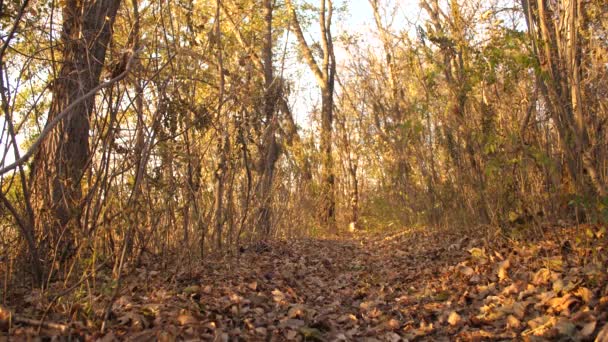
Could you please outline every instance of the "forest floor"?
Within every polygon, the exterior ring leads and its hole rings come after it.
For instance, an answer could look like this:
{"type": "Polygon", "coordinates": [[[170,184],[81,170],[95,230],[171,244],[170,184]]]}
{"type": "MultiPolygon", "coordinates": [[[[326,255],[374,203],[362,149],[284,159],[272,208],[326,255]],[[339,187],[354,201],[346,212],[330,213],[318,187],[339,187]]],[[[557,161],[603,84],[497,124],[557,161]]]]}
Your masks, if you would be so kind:
{"type": "MultiPolygon", "coordinates": [[[[417,229],[385,234],[358,233],[341,238],[300,240],[260,243],[246,248],[238,260],[229,259],[191,266],[186,261],[178,268],[149,264],[137,269],[125,278],[120,294],[114,302],[107,332],[99,333],[100,321],[109,296],[103,293],[80,293],[81,298],[59,301],[47,315],[45,327],[40,331],[23,319],[12,324],[9,331],[11,337],[70,335],[96,341],[131,340],[300,341],[512,340],[587,340],[608,341],[608,316],[607,241],[604,228],[585,226],[569,229],[561,228],[540,239],[518,242],[502,238],[493,240],[465,238],[463,233],[417,229]]],[[[25,297],[16,314],[33,318],[44,310],[47,304],[33,293],[25,297]]],[[[0,328],[0,341],[8,328],[4,320],[4,333],[0,328]]]]}

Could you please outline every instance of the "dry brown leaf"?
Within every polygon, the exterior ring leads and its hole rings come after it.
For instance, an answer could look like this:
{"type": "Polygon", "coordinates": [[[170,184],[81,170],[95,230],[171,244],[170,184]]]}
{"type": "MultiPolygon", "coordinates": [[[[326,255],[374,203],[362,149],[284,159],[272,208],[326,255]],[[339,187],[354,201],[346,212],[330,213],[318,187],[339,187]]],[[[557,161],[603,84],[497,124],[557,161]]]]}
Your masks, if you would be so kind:
{"type": "Polygon", "coordinates": [[[476,274],[475,274],[469,278],[468,283],[472,285],[475,285],[481,283],[481,279],[480,275],[476,274]]]}
{"type": "Polygon", "coordinates": [[[304,320],[298,319],[288,319],[282,322],[281,321],[281,326],[286,327],[293,329],[297,329],[303,327],[305,324],[304,320]]]}
{"type": "Polygon", "coordinates": [[[293,330],[287,330],[285,333],[286,339],[289,340],[295,340],[298,335],[297,331],[293,330]]]}
{"type": "Polygon", "coordinates": [[[595,340],[595,342],[608,342],[608,323],[606,323],[602,328],[598,334],[595,340]]]}
{"type": "Polygon", "coordinates": [[[500,281],[503,281],[509,278],[508,271],[511,265],[510,259],[507,259],[499,263],[498,272],[498,277],[500,281]]]}
{"type": "Polygon", "coordinates": [[[526,313],[526,309],[529,304],[528,302],[515,302],[513,305],[512,309],[513,313],[517,318],[521,320],[524,318],[526,313]]]}
{"type": "Polygon", "coordinates": [[[386,329],[389,330],[395,330],[399,329],[401,325],[400,322],[395,319],[389,319],[385,324],[386,329]]]}
{"type": "Polygon", "coordinates": [[[10,310],[9,310],[1,305],[0,306],[0,331],[7,331],[10,327],[11,314],[10,310]]]}
{"type": "Polygon", "coordinates": [[[355,315],[351,314],[346,314],[339,317],[338,316],[337,322],[340,323],[345,323],[350,321],[355,322],[357,321],[357,317],[355,315]]]}
{"type": "Polygon", "coordinates": [[[118,340],[118,339],[115,334],[111,331],[110,331],[102,337],[96,340],[96,342],[110,342],[118,340]]]}
{"type": "Polygon", "coordinates": [[[278,303],[284,302],[286,298],[286,295],[281,291],[277,289],[276,289],[271,292],[273,296],[273,300],[278,303]]]}
{"type": "Polygon", "coordinates": [[[452,326],[456,326],[461,324],[462,322],[462,318],[457,312],[453,311],[452,311],[449,316],[448,319],[448,323],[452,326]]]}
{"type": "Polygon", "coordinates": [[[177,323],[182,326],[188,325],[192,325],[198,323],[198,321],[192,314],[188,313],[182,313],[178,315],[176,319],[177,323]]]}
{"type": "Polygon", "coordinates": [[[401,336],[394,332],[389,332],[383,336],[385,341],[393,342],[397,342],[402,341],[402,340],[401,336]]]}
{"type": "Polygon", "coordinates": [[[597,321],[592,321],[584,325],[580,332],[581,336],[582,336],[585,338],[587,338],[591,336],[594,332],[597,326],[597,321]]]}
{"type": "Polygon", "coordinates": [[[506,320],[507,324],[507,328],[510,329],[518,330],[521,329],[521,322],[519,319],[512,315],[509,315],[506,320]]]}
{"type": "Polygon", "coordinates": [[[128,312],[117,318],[117,322],[121,325],[129,326],[136,330],[136,331],[140,331],[148,327],[148,323],[144,316],[133,312],[128,312]]]}
{"type": "Polygon", "coordinates": [[[361,302],[359,306],[361,310],[366,311],[370,310],[374,308],[376,304],[374,301],[367,301],[365,302],[361,302]]]}
{"type": "Polygon", "coordinates": [[[557,320],[557,321],[554,325],[554,329],[561,335],[570,337],[571,338],[573,337],[576,331],[576,327],[573,323],[568,320],[564,318],[561,318],[557,320]]]}
{"type": "Polygon", "coordinates": [[[160,342],[172,342],[176,340],[175,338],[170,332],[166,331],[162,331],[157,334],[157,341],[160,342]]]}
{"type": "Polygon", "coordinates": [[[300,305],[294,305],[296,306],[292,306],[288,311],[288,317],[291,318],[303,318],[305,314],[304,307],[300,305]]]}
{"type": "Polygon", "coordinates": [[[255,328],[256,335],[257,334],[262,336],[266,336],[268,332],[267,333],[267,328],[263,327],[259,327],[255,328]]]}
{"type": "Polygon", "coordinates": [[[554,298],[548,301],[547,303],[555,312],[559,313],[566,312],[568,315],[572,306],[578,302],[578,299],[570,294],[566,294],[565,296],[561,297],[554,298]]]}
{"type": "Polygon", "coordinates": [[[546,334],[551,328],[555,324],[555,319],[550,316],[545,315],[533,319],[528,321],[527,324],[530,328],[522,333],[522,336],[530,336],[528,335],[537,336],[542,336],[546,334]]]}
{"type": "Polygon", "coordinates": [[[473,268],[468,266],[462,266],[461,268],[460,266],[459,272],[463,275],[467,277],[471,277],[475,272],[473,268]]]}
{"type": "Polygon", "coordinates": [[[535,285],[544,285],[548,284],[551,278],[551,271],[547,268],[542,268],[534,274],[532,282],[535,285]]]}
{"type": "Polygon", "coordinates": [[[516,282],[515,282],[508,286],[503,289],[502,292],[503,295],[508,296],[521,293],[525,288],[526,284],[520,281],[516,282]]]}
{"type": "Polygon", "coordinates": [[[574,294],[578,297],[580,298],[587,304],[592,300],[593,296],[593,292],[589,289],[585,287],[579,287],[575,292],[574,294]]]}
{"type": "Polygon", "coordinates": [[[562,279],[560,278],[553,282],[552,289],[557,295],[559,293],[564,289],[565,285],[562,279]]]}

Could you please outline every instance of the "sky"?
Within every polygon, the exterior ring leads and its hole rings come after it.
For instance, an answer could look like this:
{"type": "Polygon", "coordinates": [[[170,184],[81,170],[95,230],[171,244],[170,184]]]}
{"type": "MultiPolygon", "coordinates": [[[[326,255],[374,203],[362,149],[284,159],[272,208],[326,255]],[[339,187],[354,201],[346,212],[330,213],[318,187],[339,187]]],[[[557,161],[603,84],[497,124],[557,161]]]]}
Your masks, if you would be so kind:
{"type": "MultiPolygon", "coordinates": [[[[289,39],[288,46],[291,52],[285,64],[285,69],[284,73],[287,79],[294,80],[292,95],[290,99],[295,120],[302,129],[312,129],[311,117],[316,107],[320,105],[320,90],[316,87],[314,78],[306,65],[297,59],[298,54],[293,52],[297,49],[293,32],[289,39]]],[[[332,33],[335,39],[344,33],[360,35],[363,42],[374,44],[377,39],[375,35],[376,30],[371,6],[367,0],[334,0],[334,8],[346,7],[346,12],[336,13],[332,25],[332,33]]],[[[418,6],[418,0],[388,0],[390,2],[398,5],[398,9],[395,13],[395,19],[392,25],[393,29],[399,29],[406,26],[406,17],[410,19],[415,18],[418,6]]],[[[338,67],[347,62],[348,56],[340,44],[336,42],[335,51],[338,67]]],[[[310,44],[319,36],[318,23],[314,23],[307,29],[306,37],[310,44]]],[[[8,153],[5,165],[11,163],[14,159],[12,153],[8,153]]],[[[0,118],[0,125],[4,125],[3,118],[0,118]]],[[[4,143],[0,141],[0,148],[4,148],[4,143]]],[[[318,0],[308,0],[315,4],[318,0]]],[[[379,2],[385,4],[387,0],[382,0],[379,2]]]]}
{"type": "MultiPolygon", "coordinates": [[[[301,128],[308,129],[312,127],[311,118],[316,106],[320,106],[320,94],[312,74],[303,61],[292,60],[286,66],[288,79],[295,80],[294,88],[290,99],[295,120],[301,128]]],[[[335,39],[344,33],[359,35],[362,43],[374,45],[377,41],[376,28],[371,7],[368,0],[339,0],[334,2],[334,7],[339,8],[346,4],[347,11],[335,17],[332,26],[332,33],[335,39]]],[[[391,26],[393,30],[405,29],[409,21],[416,21],[419,14],[418,0],[394,0],[388,10],[391,11],[396,8],[391,26]]],[[[338,68],[348,62],[348,55],[339,43],[334,46],[338,68]]],[[[309,44],[319,36],[318,23],[313,23],[307,30],[305,35],[309,44]]],[[[295,38],[292,34],[290,38],[290,43],[295,50],[295,38]]],[[[384,18],[386,13],[382,12],[382,7],[381,12],[384,18]]],[[[378,2],[385,4],[384,0],[378,2]]],[[[296,52],[291,56],[297,56],[296,52]]]]}

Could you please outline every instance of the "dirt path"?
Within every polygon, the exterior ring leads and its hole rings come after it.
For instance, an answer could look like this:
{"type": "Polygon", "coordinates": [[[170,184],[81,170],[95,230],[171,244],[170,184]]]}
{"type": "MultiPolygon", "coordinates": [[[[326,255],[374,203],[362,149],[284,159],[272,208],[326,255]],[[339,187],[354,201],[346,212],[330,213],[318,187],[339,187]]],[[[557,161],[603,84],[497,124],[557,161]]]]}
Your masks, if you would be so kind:
{"type": "MultiPolygon", "coordinates": [[[[515,339],[525,337],[529,339],[556,338],[578,340],[593,339],[605,327],[608,298],[605,266],[588,255],[589,250],[575,247],[565,253],[556,242],[547,241],[531,246],[518,245],[484,246],[482,242],[444,233],[440,235],[422,231],[385,236],[358,235],[345,239],[278,242],[251,246],[240,256],[240,261],[186,267],[173,275],[161,270],[139,269],[127,279],[125,288],[114,305],[109,333],[103,335],[96,332],[99,322],[86,317],[99,317],[103,302],[93,303],[87,316],[84,307],[71,309],[71,334],[107,341],[118,339],[173,341],[177,340],[366,341],[515,339]]],[[[29,334],[27,327],[12,330],[14,336],[29,334]]],[[[42,334],[54,335],[51,330],[42,334]]],[[[58,311],[54,317],[62,318],[58,311]]]]}

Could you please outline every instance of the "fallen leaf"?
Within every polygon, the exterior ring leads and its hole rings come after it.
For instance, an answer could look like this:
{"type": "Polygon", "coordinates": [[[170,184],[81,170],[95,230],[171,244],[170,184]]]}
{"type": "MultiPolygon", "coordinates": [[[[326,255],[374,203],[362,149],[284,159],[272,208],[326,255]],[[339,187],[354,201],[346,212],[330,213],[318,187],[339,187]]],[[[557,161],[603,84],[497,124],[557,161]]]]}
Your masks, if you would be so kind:
{"type": "Polygon", "coordinates": [[[320,331],[318,329],[306,327],[302,327],[298,330],[303,336],[305,341],[323,341],[322,335],[320,331]]]}
{"type": "Polygon", "coordinates": [[[503,281],[509,278],[508,271],[508,270],[510,267],[511,266],[510,259],[506,259],[499,264],[498,271],[498,277],[500,281],[503,281]]]}
{"type": "Polygon", "coordinates": [[[6,331],[10,328],[11,312],[6,308],[0,305],[0,331],[6,331]]]}
{"type": "Polygon", "coordinates": [[[563,280],[560,278],[553,282],[552,289],[556,294],[561,292],[564,288],[565,286],[563,280]]]}
{"type": "Polygon", "coordinates": [[[592,299],[593,298],[593,294],[592,291],[585,287],[579,287],[575,292],[574,294],[578,297],[582,299],[585,303],[589,303],[592,299]]]}
{"type": "Polygon", "coordinates": [[[384,336],[384,340],[391,342],[397,342],[402,341],[402,339],[400,335],[394,332],[389,332],[384,336]]]}
{"type": "Polygon", "coordinates": [[[183,313],[179,315],[178,315],[176,319],[177,323],[182,326],[187,325],[192,325],[198,323],[198,320],[192,315],[188,313],[183,313]]]}
{"type": "Polygon", "coordinates": [[[172,342],[176,340],[174,336],[170,333],[166,331],[162,331],[157,334],[157,341],[160,342],[172,342]]]}
{"type": "Polygon", "coordinates": [[[287,339],[288,340],[292,340],[296,339],[297,335],[298,335],[297,331],[293,330],[287,330],[285,334],[287,339]]]}
{"type": "Polygon", "coordinates": [[[267,335],[267,328],[263,327],[257,327],[255,330],[256,333],[260,335],[265,336],[267,335]]]}
{"type": "Polygon", "coordinates": [[[385,324],[387,330],[395,330],[399,329],[401,325],[400,322],[395,319],[389,319],[385,324]]]}
{"type": "Polygon", "coordinates": [[[469,250],[469,252],[472,256],[474,258],[483,259],[487,258],[485,251],[479,248],[473,248],[469,250]]]}
{"type": "Polygon", "coordinates": [[[585,338],[587,338],[591,336],[594,332],[597,326],[597,321],[593,321],[584,325],[580,332],[581,336],[582,336],[585,338]]]}
{"type": "Polygon", "coordinates": [[[278,303],[284,302],[286,299],[286,295],[281,291],[277,289],[276,289],[271,292],[273,296],[273,300],[278,303]]]}
{"type": "Polygon", "coordinates": [[[459,271],[460,271],[461,274],[467,277],[468,277],[472,276],[475,272],[473,268],[466,266],[462,266],[459,271]]]}
{"type": "Polygon", "coordinates": [[[518,330],[521,329],[521,322],[519,319],[512,315],[509,315],[506,320],[507,324],[507,328],[510,329],[518,330]]]}
{"type": "Polygon", "coordinates": [[[608,342],[608,323],[606,323],[602,328],[598,334],[595,340],[595,342],[608,342]]]}
{"type": "Polygon", "coordinates": [[[338,316],[337,322],[340,323],[345,323],[350,321],[355,322],[357,321],[357,317],[355,315],[351,314],[346,314],[339,317],[338,316]]]}
{"type": "Polygon", "coordinates": [[[137,331],[140,331],[148,327],[148,323],[144,316],[133,312],[128,312],[117,318],[117,322],[121,325],[129,326],[133,328],[137,331]]]}
{"type": "Polygon", "coordinates": [[[520,320],[524,318],[526,313],[526,309],[528,305],[528,302],[515,302],[512,307],[512,310],[515,316],[520,320]]]}
{"type": "Polygon", "coordinates": [[[576,331],[576,325],[566,319],[562,318],[557,321],[554,326],[554,329],[561,335],[573,338],[574,335],[576,331]]]}
{"type": "Polygon", "coordinates": [[[543,285],[548,284],[551,278],[551,271],[547,268],[542,268],[534,274],[532,282],[535,285],[543,285]]]}
{"type": "Polygon", "coordinates": [[[198,285],[191,285],[193,286],[189,286],[185,288],[184,287],[183,293],[187,295],[195,294],[200,292],[201,291],[201,287],[198,285]]]}
{"type": "Polygon", "coordinates": [[[453,311],[452,311],[449,316],[448,319],[448,323],[453,326],[456,326],[461,324],[462,322],[462,318],[457,312],[453,311]]]}
{"type": "Polygon", "coordinates": [[[299,319],[288,319],[282,322],[281,321],[281,326],[286,327],[293,329],[297,329],[304,326],[305,324],[305,322],[303,320],[299,319]]]}
{"type": "Polygon", "coordinates": [[[299,305],[294,305],[296,306],[291,307],[288,312],[288,317],[291,318],[303,318],[305,314],[305,312],[303,306],[299,305]]]}

